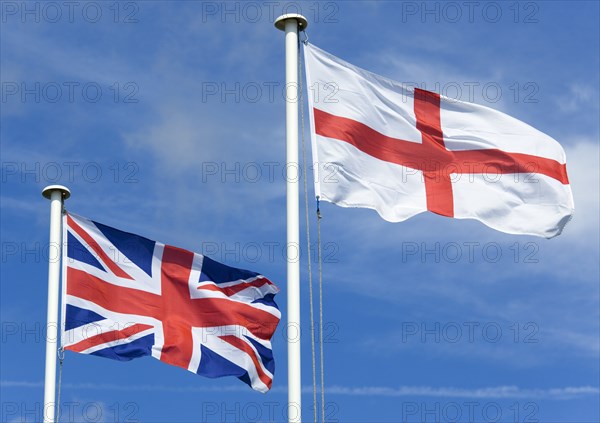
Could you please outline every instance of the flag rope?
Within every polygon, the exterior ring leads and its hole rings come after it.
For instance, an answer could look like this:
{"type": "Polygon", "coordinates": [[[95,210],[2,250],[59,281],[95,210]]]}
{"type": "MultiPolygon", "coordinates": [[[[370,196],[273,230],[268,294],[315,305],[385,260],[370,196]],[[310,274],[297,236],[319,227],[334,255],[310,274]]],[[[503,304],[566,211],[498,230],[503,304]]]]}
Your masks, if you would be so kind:
{"type": "MultiPolygon", "coordinates": [[[[57,349],[57,356],[59,360],[58,376],[57,387],[57,396],[55,406],[55,417],[54,422],[59,422],[61,415],[61,396],[62,374],[64,358],[64,349],[62,345],[63,340],[62,337],[62,332],[61,334],[61,345],[57,349]]],[[[61,213],[61,218],[68,213],[65,206],[63,203],[61,213]]],[[[62,261],[66,258],[62,257],[62,261]]],[[[64,279],[61,283],[64,283],[64,279]]],[[[65,240],[62,241],[65,242],[65,240]]]]}
{"type": "MultiPolygon", "coordinates": [[[[317,423],[318,419],[317,414],[317,389],[316,366],[315,329],[313,290],[312,267],[310,237],[310,230],[307,179],[306,146],[304,130],[305,130],[304,109],[302,100],[303,92],[303,79],[301,76],[299,79],[298,99],[301,110],[301,141],[303,168],[303,180],[304,190],[305,212],[306,233],[307,247],[307,264],[308,270],[309,292],[310,324],[311,349],[312,359],[313,402],[314,423],[317,423]]],[[[298,50],[298,73],[302,76],[302,59],[299,47],[298,50]]],[[[300,48],[300,41],[298,41],[299,46],[300,48]]]]}
{"type": "Polygon", "coordinates": [[[57,387],[57,399],[55,405],[55,417],[54,421],[58,423],[60,416],[60,409],[61,387],[62,375],[64,356],[64,350],[61,346],[57,351],[57,353],[59,360],[58,380],[57,387]]]}
{"type": "Polygon", "coordinates": [[[319,199],[317,196],[317,208],[316,212],[317,216],[317,253],[318,267],[319,289],[319,333],[320,337],[319,341],[320,351],[320,369],[321,391],[321,406],[322,422],[325,423],[325,405],[324,364],[323,321],[323,289],[322,266],[321,230],[321,221],[322,217],[319,204],[319,199]]]}

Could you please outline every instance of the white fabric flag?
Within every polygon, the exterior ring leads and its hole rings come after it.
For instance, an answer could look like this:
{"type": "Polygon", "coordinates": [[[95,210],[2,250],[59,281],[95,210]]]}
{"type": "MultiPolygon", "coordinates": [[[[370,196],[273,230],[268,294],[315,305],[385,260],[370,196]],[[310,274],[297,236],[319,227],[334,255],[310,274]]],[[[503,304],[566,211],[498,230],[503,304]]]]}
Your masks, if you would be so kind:
{"type": "Polygon", "coordinates": [[[424,90],[403,85],[354,66],[308,43],[304,48],[311,125],[313,160],[315,164],[315,192],[319,198],[344,207],[364,207],[374,209],[387,221],[398,222],[422,212],[429,211],[448,217],[477,219],[490,227],[506,233],[535,235],[550,238],[559,234],[573,214],[574,204],[566,170],[566,159],[564,151],[558,142],[527,124],[498,111],[479,105],[455,100],[424,90]]]}

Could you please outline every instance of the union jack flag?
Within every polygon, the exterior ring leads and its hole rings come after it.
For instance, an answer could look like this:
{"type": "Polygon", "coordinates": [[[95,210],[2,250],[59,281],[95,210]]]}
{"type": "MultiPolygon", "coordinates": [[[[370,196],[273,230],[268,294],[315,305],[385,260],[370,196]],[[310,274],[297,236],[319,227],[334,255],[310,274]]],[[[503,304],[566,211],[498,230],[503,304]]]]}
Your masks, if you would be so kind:
{"type": "Polygon", "coordinates": [[[162,361],[210,378],[236,376],[256,390],[266,393],[272,385],[274,361],[270,340],[280,319],[280,313],[273,297],[280,290],[265,277],[254,272],[226,266],[202,255],[147,239],[68,213],[63,217],[63,252],[62,325],[62,346],[66,350],[124,361],[150,355],[162,361]]]}

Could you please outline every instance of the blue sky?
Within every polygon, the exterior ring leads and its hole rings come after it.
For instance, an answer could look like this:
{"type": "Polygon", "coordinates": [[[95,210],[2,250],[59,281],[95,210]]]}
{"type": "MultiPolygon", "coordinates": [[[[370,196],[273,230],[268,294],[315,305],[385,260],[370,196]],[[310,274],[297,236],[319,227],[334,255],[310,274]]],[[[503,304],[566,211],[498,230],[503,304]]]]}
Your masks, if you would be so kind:
{"type": "MultiPolygon", "coordinates": [[[[596,422],[600,420],[599,259],[599,7],[597,2],[228,2],[1,2],[1,112],[1,364],[2,422],[37,421],[43,397],[44,351],[49,206],[39,193],[46,184],[63,183],[73,191],[66,208],[80,215],[166,243],[205,253],[227,264],[259,271],[282,287],[277,301],[286,317],[285,257],[284,102],[283,35],[271,25],[277,15],[300,8],[309,20],[308,38],[316,45],[352,63],[384,76],[505,111],[556,138],[565,148],[577,213],[562,235],[552,240],[502,234],[473,221],[458,221],[426,213],[397,225],[383,221],[374,211],[323,206],[326,420],[344,422],[452,421],[505,422],[596,422]]],[[[287,354],[282,326],[272,339],[277,365],[273,391],[262,396],[235,379],[208,380],[148,358],[127,363],[68,353],[64,362],[62,400],[71,412],[63,421],[145,422],[286,421],[287,354]]],[[[302,270],[304,419],[312,418],[308,296],[305,253],[302,270]]],[[[314,203],[308,204],[314,238],[314,203]]]]}

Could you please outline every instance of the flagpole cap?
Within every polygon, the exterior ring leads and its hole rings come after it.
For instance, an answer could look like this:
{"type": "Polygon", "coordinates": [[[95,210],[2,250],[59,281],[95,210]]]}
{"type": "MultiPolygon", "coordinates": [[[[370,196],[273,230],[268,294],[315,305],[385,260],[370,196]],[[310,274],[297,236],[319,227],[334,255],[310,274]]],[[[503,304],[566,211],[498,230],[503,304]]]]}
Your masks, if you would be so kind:
{"type": "Polygon", "coordinates": [[[308,21],[303,15],[295,13],[290,13],[288,14],[284,14],[280,16],[275,20],[274,25],[277,29],[285,31],[285,21],[289,19],[295,19],[298,24],[298,32],[302,31],[306,29],[308,25],[308,21]]]}
{"type": "Polygon", "coordinates": [[[47,186],[43,189],[42,194],[45,198],[50,199],[51,199],[52,193],[55,191],[60,191],[62,194],[62,199],[65,200],[69,198],[71,194],[70,190],[66,187],[61,185],[51,185],[47,186]]]}

